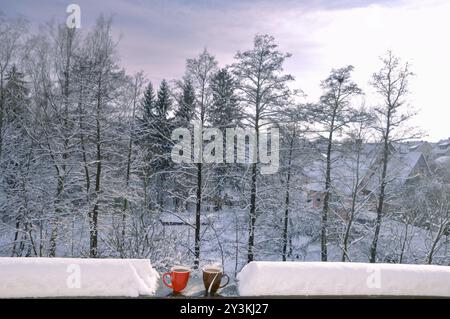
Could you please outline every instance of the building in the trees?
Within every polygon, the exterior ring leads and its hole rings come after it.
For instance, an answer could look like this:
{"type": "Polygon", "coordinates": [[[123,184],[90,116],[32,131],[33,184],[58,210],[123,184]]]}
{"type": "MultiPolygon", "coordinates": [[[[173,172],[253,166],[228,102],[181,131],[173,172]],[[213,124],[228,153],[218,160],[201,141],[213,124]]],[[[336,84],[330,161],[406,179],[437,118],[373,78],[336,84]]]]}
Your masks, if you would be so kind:
{"type": "MultiPolygon", "coordinates": [[[[350,198],[357,182],[358,188],[360,192],[367,195],[372,194],[376,195],[381,182],[382,154],[382,149],[379,144],[371,143],[366,143],[359,149],[359,163],[355,152],[344,149],[338,151],[334,151],[332,155],[331,188],[331,197],[335,196],[341,198],[350,198]],[[357,167],[358,171],[359,180],[355,179],[357,167]]],[[[412,145],[405,143],[399,143],[390,145],[389,149],[390,155],[387,169],[388,191],[394,189],[398,189],[411,184],[424,177],[429,175],[431,171],[427,159],[432,155],[432,146],[427,142],[423,142],[412,145]]],[[[303,188],[308,202],[312,208],[321,209],[325,191],[325,161],[321,158],[318,159],[305,167],[303,173],[305,175],[303,188]]]]}

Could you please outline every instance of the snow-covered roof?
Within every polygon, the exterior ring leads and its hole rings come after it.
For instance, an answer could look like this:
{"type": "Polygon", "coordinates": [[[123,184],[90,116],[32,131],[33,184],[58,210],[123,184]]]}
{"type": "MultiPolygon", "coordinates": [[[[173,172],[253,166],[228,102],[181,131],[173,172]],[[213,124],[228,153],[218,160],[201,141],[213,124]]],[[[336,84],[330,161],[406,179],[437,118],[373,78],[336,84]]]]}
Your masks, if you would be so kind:
{"type": "MultiPolygon", "coordinates": [[[[331,178],[333,187],[343,193],[347,193],[351,192],[354,183],[356,162],[356,157],[355,153],[342,151],[334,151],[331,156],[332,166],[331,178]]],[[[326,168],[326,164],[323,159],[311,162],[310,164],[304,167],[304,171],[303,173],[306,178],[306,184],[303,186],[305,190],[318,192],[319,191],[324,191],[325,187],[324,187],[326,168]]],[[[360,155],[360,162],[359,164],[360,176],[363,176],[370,166],[377,160],[379,152],[379,144],[368,143],[363,145],[360,155]]]]}
{"type": "Polygon", "coordinates": [[[429,146],[427,147],[431,148],[431,145],[426,141],[422,141],[418,142],[413,142],[411,146],[409,146],[409,150],[412,151],[414,151],[418,149],[422,146],[429,146]]]}
{"type": "MultiPolygon", "coordinates": [[[[428,165],[421,152],[413,151],[406,153],[395,153],[390,157],[387,168],[387,179],[393,182],[397,185],[402,185],[408,180],[415,177],[414,171],[420,161],[424,161],[423,163],[425,166],[425,170],[429,170],[428,165]]],[[[379,186],[380,178],[380,171],[381,167],[379,164],[379,167],[375,168],[376,172],[367,182],[365,188],[369,190],[375,190],[379,186]]]]}
{"type": "Polygon", "coordinates": [[[396,175],[398,179],[400,179],[402,183],[408,179],[411,175],[413,170],[422,156],[422,153],[414,151],[402,155],[398,158],[394,155],[394,159],[391,163],[390,167],[391,171],[390,173],[395,176],[396,175]]]}
{"type": "Polygon", "coordinates": [[[438,144],[439,147],[449,147],[450,145],[450,138],[447,138],[449,139],[439,141],[438,144]]]}
{"type": "Polygon", "coordinates": [[[442,167],[443,166],[450,166],[450,156],[440,156],[442,157],[438,157],[435,161],[435,162],[437,165],[442,167]]]}
{"type": "MultiPolygon", "coordinates": [[[[414,171],[419,162],[423,160],[423,165],[428,171],[428,165],[421,151],[411,151],[409,145],[405,143],[396,143],[391,148],[391,154],[388,165],[388,179],[402,185],[409,179],[415,177],[414,171]]],[[[356,156],[354,152],[334,151],[332,154],[332,167],[331,178],[334,189],[342,193],[350,193],[354,185],[355,179],[356,156]]],[[[379,185],[381,162],[381,144],[368,143],[363,145],[360,156],[359,168],[360,186],[370,190],[375,190],[379,185]]],[[[324,189],[326,162],[319,159],[304,167],[304,175],[306,178],[304,189],[311,191],[323,191],[324,189]]]]}

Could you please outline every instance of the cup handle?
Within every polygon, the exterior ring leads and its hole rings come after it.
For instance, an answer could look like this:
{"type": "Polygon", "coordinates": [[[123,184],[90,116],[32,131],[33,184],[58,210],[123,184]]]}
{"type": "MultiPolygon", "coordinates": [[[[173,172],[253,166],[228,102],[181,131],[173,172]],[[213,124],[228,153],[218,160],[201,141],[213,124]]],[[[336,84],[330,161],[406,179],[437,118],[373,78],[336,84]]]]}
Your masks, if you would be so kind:
{"type": "Polygon", "coordinates": [[[228,278],[227,279],[226,283],[220,286],[219,288],[223,288],[228,285],[229,281],[229,276],[225,274],[222,274],[222,279],[224,277],[228,278]]]}
{"type": "Polygon", "coordinates": [[[173,287],[172,283],[168,284],[170,283],[167,283],[166,278],[168,275],[171,279],[171,273],[169,272],[167,272],[162,275],[162,280],[165,285],[170,288],[174,288],[173,287]]]}

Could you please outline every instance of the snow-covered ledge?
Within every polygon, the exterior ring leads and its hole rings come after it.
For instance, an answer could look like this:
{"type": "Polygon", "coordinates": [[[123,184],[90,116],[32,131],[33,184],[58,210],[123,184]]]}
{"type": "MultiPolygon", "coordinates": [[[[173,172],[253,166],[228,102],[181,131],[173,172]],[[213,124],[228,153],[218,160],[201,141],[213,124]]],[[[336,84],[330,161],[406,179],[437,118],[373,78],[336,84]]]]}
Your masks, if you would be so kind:
{"type": "Polygon", "coordinates": [[[331,262],[251,262],[245,266],[238,275],[239,285],[239,292],[241,296],[322,296],[450,296],[450,266],[425,265],[387,264],[351,263],[331,262]]]}
{"type": "Polygon", "coordinates": [[[123,296],[136,297],[142,295],[153,295],[157,288],[159,275],[152,267],[149,261],[144,259],[92,259],[70,258],[0,258],[0,298],[29,297],[72,297],[81,296],[85,297],[94,296],[123,296]]]}

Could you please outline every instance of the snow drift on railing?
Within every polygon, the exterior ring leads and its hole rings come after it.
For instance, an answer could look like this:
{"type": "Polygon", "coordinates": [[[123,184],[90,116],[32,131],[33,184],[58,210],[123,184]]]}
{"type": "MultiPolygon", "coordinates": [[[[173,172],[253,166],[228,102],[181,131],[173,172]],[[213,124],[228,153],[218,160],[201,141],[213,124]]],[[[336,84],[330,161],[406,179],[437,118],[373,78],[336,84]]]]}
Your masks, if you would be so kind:
{"type": "Polygon", "coordinates": [[[159,275],[152,267],[149,261],[144,259],[92,259],[70,258],[0,258],[0,297],[6,298],[13,297],[70,297],[81,296],[85,297],[92,296],[123,296],[136,297],[140,295],[153,295],[157,289],[159,275]]]}
{"type": "Polygon", "coordinates": [[[385,296],[450,296],[450,267],[446,266],[428,265],[382,264],[327,262],[251,262],[245,266],[238,275],[239,287],[239,293],[243,296],[262,296],[266,295],[283,296],[321,295],[338,296],[368,296],[372,295],[385,296]]]}

